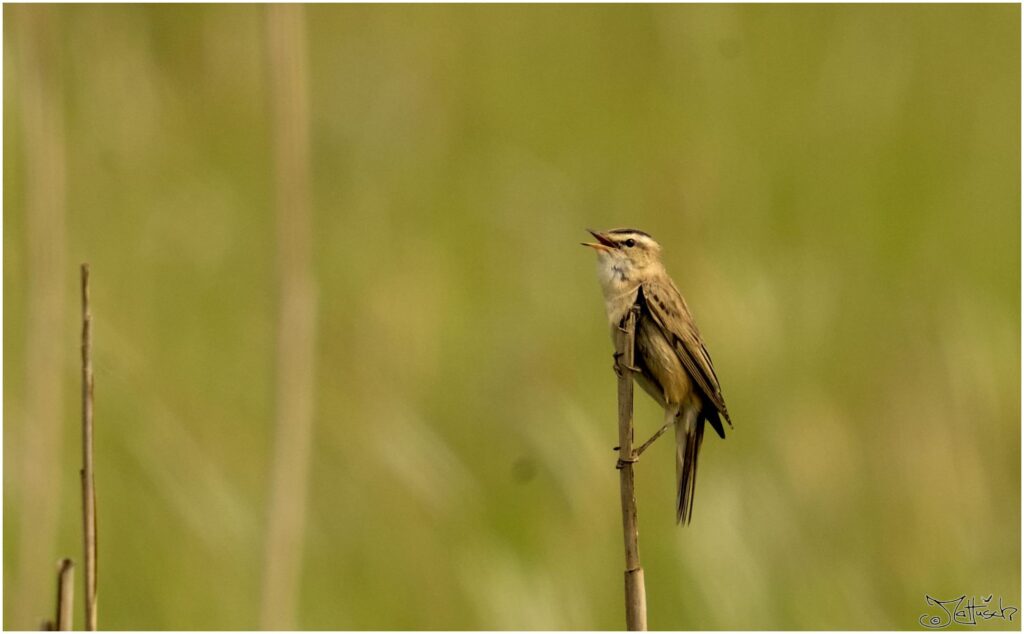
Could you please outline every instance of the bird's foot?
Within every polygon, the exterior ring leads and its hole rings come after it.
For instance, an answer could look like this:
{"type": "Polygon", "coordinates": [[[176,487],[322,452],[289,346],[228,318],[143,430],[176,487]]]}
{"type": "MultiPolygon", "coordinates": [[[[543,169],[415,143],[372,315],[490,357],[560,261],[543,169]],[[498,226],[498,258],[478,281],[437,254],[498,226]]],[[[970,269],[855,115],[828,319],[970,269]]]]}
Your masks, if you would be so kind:
{"type": "Polygon", "coordinates": [[[613,354],[613,370],[617,377],[623,377],[623,369],[625,369],[635,373],[640,373],[640,369],[636,367],[620,363],[619,360],[623,353],[617,352],[613,354]]]}
{"type": "Polygon", "coordinates": [[[621,470],[627,465],[631,465],[636,463],[639,461],[639,457],[634,454],[633,458],[625,459],[619,458],[616,463],[616,469],[621,470]]]}

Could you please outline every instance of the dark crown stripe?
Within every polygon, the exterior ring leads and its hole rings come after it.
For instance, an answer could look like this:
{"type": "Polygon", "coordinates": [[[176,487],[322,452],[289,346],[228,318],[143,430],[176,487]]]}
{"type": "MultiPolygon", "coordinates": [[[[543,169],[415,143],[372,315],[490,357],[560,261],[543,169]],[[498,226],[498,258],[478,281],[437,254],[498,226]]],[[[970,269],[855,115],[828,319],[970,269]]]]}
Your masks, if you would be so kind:
{"type": "Polygon", "coordinates": [[[643,231],[637,229],[631,228],[622,228],[620,229],[615,229],[608,231],[609,234],[618,235],[634,234],[644,236],[648,238],[653,238],[649,234],[643,231]]]}

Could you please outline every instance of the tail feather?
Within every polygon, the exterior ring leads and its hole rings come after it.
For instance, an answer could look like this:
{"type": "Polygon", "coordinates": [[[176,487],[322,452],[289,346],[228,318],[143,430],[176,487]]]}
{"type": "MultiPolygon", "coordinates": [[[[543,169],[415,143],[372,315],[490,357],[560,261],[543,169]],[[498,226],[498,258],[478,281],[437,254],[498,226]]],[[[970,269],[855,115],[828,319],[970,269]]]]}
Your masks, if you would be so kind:
{"type": "Polygon", "coordinates": [[[677,522],[681,524],[688,524],[692,517],[698,459],[704,431],[705,419],[694,411],[687,416],[678,418],[675,425],[677,450],[677,478],[678,482],[677,499],[677,522]]]}
{"type": "MultiPolygon", "coordinates": [[[[703,410],[702,415],[709,422],[720,438],[725,439],[725,433],[721,418],[719,411],[713,407],[708,407],[703,410]]],[[[732,425],[727,416],[727,422],[732,425]]]]}

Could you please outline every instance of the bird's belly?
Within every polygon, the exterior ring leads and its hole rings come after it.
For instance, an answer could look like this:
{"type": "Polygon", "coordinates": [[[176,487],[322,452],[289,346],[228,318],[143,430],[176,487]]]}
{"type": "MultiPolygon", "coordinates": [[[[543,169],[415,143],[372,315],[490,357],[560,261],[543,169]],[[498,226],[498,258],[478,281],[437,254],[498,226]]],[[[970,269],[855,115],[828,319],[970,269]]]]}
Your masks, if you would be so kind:
{"type": "Polygon", "coordinates": [[[641,374],[636,376],[638,384],[663,406],[670,404],[682,404],[694,394],[692,381],[672,347],[662,334],[659,328],[649,319],[641,319],[638,325],[637,338],[637,365],[641,370],[641,374]]]}

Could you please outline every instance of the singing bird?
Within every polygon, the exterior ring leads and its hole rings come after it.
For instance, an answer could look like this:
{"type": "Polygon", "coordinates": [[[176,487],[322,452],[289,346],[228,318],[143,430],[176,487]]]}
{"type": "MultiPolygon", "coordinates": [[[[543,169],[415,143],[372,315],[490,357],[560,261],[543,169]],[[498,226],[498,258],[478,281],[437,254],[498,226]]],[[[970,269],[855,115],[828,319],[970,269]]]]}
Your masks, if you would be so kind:
{"type": "Polygon", "coordinates": [[[684,299],[662,264],[661,247],[648,233],[635,229],[624,228],[600,232],[588,230],[598,242],[581,244],[596,250],[598,278],[602,289],[613,341],[624,317],[632,307],[639,307],[635,333],[635,380],[665,411],[665,427],[674,426],[676,439],[677,523],[688,524],[692,517],[698,457],[706,421],[724,439],[723,417],[731,428],[732,424],[710,356],[684,299]]]}

